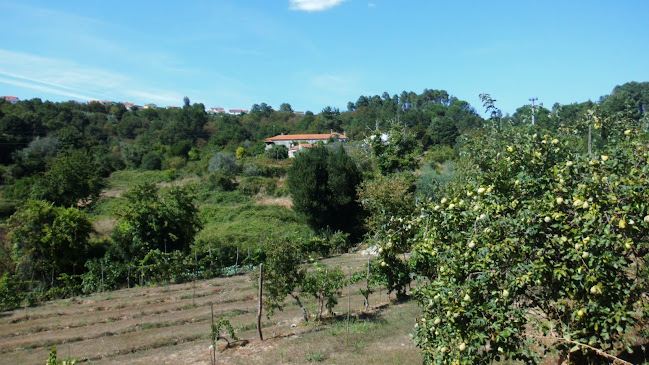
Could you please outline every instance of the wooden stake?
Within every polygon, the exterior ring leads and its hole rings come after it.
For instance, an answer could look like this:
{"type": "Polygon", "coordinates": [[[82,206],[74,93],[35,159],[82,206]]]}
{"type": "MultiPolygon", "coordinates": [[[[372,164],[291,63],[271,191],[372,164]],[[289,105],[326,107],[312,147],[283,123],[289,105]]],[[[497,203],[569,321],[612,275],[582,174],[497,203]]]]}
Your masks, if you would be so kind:
{"type": "Polygon", "coordinates": [[[350,312],[351,292],[350,294],[351,286],[351,276],[352,278],[351,270],[351,266],[349,269],[349,276],[348,293],[347,292],[348,298],[348,306],[346,329],[346,346],[348,345],[349,329],[350,316],[350,312]]]}
{"type": "MultiPolygon", "coordinates": [[[[215,364],[216,362],[216,343],[212,343],[212,352],[211,356],[212,364],[215,364]]],[[[213,303],[211,303],[211,318],[210,337],[211,335],[211,331],[213,330],[214,324],[214,316],[213,303]]]]}
{"type": "Polygon", "coordinates": [[[261,325],[262,308],[263,300],[263,263],[260,263],[259,268],[259,280],[258,303],[257,326],[260,341],[263,341],[263,337],[261,325]]]}

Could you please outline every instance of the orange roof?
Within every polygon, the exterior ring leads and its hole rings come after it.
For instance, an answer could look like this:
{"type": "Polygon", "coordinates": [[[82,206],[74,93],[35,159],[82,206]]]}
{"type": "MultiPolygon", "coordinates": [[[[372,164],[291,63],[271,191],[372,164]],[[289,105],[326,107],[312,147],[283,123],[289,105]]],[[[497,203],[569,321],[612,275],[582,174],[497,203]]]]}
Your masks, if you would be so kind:
{"type": "Polygon", "coordinates": [[[302,148],[312,148],[313,146],[313,144],[305,143],[303,143],[296,146],[291,147],[290,150],[298,150],[302,148]]]}
{"type": "Polygon", "coordinates": [[[280,135],[273,137],[268,138],[265,140],[266,142],[283,141],[306,140],[326,140],[332,137],[340,139],[347,139],[347,137],[339,133],[333,133],[331,134],[304,134],[280,135]]]}

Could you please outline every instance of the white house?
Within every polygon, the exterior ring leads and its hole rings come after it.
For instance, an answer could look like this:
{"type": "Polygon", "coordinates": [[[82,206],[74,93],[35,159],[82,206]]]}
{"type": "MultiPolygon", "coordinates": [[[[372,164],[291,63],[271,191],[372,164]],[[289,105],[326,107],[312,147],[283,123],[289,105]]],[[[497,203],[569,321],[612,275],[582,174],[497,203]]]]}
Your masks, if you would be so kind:
{"type": "Polygon", "coordinates": [[[21,100],[18,97],[14,96],[2,96],[0,98],[5,100],[5,101],[10,103],[15,104],[21,100]]]}
{"type": "Polygon", "coordinates": [[[327,143],[331,138],[335,141],[341,141],[345,142],[349,139],[345,134],[341,134],[336,132],[332,132],[328,134],[300,134],[278,135],[274,137],[267,138],[265,141],[266,145],[266,149],[270,149],[274,145],[285,145],[289,150],[289,157],[293,158],[295,153],[305,148],[310,148],[318,142],[327,143]]]}

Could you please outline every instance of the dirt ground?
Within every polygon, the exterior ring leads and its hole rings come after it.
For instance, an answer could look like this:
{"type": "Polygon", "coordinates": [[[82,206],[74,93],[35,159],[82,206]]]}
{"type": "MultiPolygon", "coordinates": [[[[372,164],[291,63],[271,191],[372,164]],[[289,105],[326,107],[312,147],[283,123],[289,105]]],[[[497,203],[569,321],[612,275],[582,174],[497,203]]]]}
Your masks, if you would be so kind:
{"type": "MultiPolygon", "coordinates": [[[[247,274],[230,277],[175,285],[126,289],[45,303],[41,306],[0,313],[0,364],[36,364],[46,362],[51,346],[57,347],[59,360],[73,359],[93,364],[129,363],[134,364],[166,363],[209,364],[211,304],[217,319],[224,317],[230,320],[239,337],[249,343],[225,349],[225,342],[221,341],[216,355],[218,364],[300,364],[314,362],[342,364],[420,364],[422,359],[409,337],[419,310],[415,303],[389,304],[386,292],[373,294],[370,298],[371,310],[363,312],[363,299],[357,290],[363,283],[344,289],[334,314],[319,323],[303,322],[300,309],[288,300],[286,308],[270,318],[262,317],[264,341],[258,341],[256,326],[257,302],[255,285],[247,274]],[[347,329],[347,306],[351,309],[349,333],[347,329]]],[[[325,260],[326,264],[341,267],[347,274],[361,269],[366,261],[366,256],[349,254],[325,260]]],[[[314,314],[316,304],[311,300],[305,300],[307,307],[314,314]]]]}

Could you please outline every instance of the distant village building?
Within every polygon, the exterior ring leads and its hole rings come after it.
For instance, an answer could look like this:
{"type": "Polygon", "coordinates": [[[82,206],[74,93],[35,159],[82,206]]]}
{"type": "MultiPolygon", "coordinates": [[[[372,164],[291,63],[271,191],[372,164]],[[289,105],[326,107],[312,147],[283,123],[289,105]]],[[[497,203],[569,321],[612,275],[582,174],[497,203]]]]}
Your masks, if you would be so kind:
{"type": "Polygon", "coordinates": [[[248,113],[248,110],[240,109],[229,109],[228,112],[229,114],[234,115],[240,115],[246,113],[248,113]]]}
{"type": "Polygon", "coordinates": [[[88,104],[94,103],[98,103],[104,105],[110,105],[114,102],[106,100],[94,100],[90,99],[92,100],[88,100],[88,104]]]}
{"type": "Polygon", "coordinates": [[[167,106],[166,109],[180,109],[180,107],[176,106],[167,106]]]}
{"type": "Polygon", "coordinates": [[[153,103],[148,103],[143,106],[143,109],[153,109],[157,108],[157,105],[153,103]]]}
{"type": "Polygon", "coordinates": [[[14,104],[18,103],[20,100],[18,97],[14,96],[2,96],[0,98],[5,100],[7,102],[14,104]]]}
{"type": "Polygon", "coordinates": [[[225,113],[225,111],[223,107],[213,107],[206,111],[210,114],[225,113]]]}
{"type": "Polygon", "coordinates": [[[333,131],[328,134],[300,134],[278,135],[274,137],[267,138],[265,141],[266,145],[266,149],[270,149],[274,145],[285,145],[289,150],[289,158],[293,158],[296,153],[306,148],[310,148],[318,142],[327,143],[329,140],[346,142],[348,138],[345,134],[341,134],[333,131]]]}

